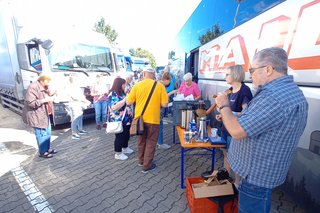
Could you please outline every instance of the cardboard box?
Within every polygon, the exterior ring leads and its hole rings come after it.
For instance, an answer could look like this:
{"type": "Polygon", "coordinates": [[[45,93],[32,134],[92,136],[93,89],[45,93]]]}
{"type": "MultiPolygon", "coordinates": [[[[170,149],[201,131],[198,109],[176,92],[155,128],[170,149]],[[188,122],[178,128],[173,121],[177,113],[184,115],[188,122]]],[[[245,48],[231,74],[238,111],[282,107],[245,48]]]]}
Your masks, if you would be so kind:
{"type": "Polygon", "coordinates": [[[194,198],[198,198],[213,197],[227,195],[233,195],[234,193],[232,185],[228,180],[218,181],[217,176],[216,178],[217,172],[218,171],[214,171],[209,179],[204,183],[202,183],[192,184],[193,194],[194,192],[194,198]]]}

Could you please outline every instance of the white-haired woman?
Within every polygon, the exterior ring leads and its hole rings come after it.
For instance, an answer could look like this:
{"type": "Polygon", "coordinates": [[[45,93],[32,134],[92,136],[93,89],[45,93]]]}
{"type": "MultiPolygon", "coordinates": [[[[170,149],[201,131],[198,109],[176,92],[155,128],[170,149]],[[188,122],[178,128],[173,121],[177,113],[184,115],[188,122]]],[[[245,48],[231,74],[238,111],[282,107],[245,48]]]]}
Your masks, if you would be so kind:
{"type": "MultiPolygon", "coordinates": [[[[227,68],[226,71],[226,82],[232,86],[228,89],[232,92],[228,94],[229,104],[230,109],[234,112],[234,114],[238,116],[242,110],[246,108],[248,103],[250,102],[253,97],[250,88],[246,85],[243,82],[245,78],[245,71],[241,65],[235,65],[227,68]]],[[[229,163],[227,159],[227,154],[231,141],[231,136],[223,124],[222,126],[221,133],[221,137],[226,143],[226,149],[223,149],[224,161],[224,166],[229,173],[233,173],[230,167],[229,163]]],[[[235,183],[237,187],[241,178],[237,175],[235,175],[235,183]]],[[[222,121],[221,114],[216,115],[216,120],[222,121]]]]}
{"type": "Polygon", "coordinates": [[[182,82],[178,90],[179,93],[184,95],[186,97],[190,95],[194,95],[193,96],[195,100],[199,100],[201,97],[201,92],[197,83],[193,82],[192,79],[192,74],[189,72],[183,76],[184,82],[182,82]]]}

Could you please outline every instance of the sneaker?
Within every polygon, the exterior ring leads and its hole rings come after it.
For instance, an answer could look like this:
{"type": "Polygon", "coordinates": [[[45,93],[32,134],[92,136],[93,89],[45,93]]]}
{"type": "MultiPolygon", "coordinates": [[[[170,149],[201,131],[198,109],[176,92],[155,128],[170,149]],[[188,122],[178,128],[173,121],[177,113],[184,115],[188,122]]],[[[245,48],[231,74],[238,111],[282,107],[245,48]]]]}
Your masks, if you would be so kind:
{"type": "Polygon", "coordinates": [[[72,139],[80,139],[80,136],[77,134],[73,134],[72,137],[72,139]]]}
{"type": "Polygon", "coordinates": [[[103,125],[103,128],[106,128],[107,124],[105,122],[103,125]]]}
{"type": "Polygon", "coordinates": [[[129,154],[133,153],[133,150],[128,147],[126,148],[122,148],[122,153],[129,154]]]}
{"type": "Polygon", "coordinates": [[[171,146],[167,144],[163,144],[159,145],[158,143],[158,149],[169,149],[171,146]]]}
{"type": "Polygon", "coordinates": [[[138,162],[138,166],[141,167],[144,165],[139,163],[138,162]]]}
{"type": "Polygon", "coordinates": [[[142,172],[143,173],[145,174],[149,172],[154,170],[156,168],[156,164],[153,163],[149,169],[143,169],[142,172]]]}
{"type": "Polygon", "coordinates": [[[97,130],[101,130],[101,125],[97,125],[96,128],[97,130]]]}
{"type": "Polygon", "coordinates": [[[88,132],[84,130],[80,130],[79,129],[78,134],[83,135],[88,133],[88,132]]]}
{"type": "Polygon", "coordinates": [[[115,155],[115,159],[120,160],[127,160],[128,158],[129,157],[122,153],[118,154],[117,152],[115,155]]]}

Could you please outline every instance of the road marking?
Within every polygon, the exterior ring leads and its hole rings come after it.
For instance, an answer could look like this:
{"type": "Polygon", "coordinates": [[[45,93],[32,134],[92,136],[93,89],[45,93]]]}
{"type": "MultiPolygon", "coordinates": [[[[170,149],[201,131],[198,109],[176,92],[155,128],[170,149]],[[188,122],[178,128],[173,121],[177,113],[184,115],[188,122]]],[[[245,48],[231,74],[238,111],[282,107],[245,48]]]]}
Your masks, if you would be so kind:
{"type": "Polygon", "coordinates": [[[55,211],[54,210],[50,205],[42,194],[35,185],[31,179],[25,171],[21,166],[20,166],[16,168],[11,170],[11,171],[19,185],[36,212],[43,213],[52,213],[55,211]]]}

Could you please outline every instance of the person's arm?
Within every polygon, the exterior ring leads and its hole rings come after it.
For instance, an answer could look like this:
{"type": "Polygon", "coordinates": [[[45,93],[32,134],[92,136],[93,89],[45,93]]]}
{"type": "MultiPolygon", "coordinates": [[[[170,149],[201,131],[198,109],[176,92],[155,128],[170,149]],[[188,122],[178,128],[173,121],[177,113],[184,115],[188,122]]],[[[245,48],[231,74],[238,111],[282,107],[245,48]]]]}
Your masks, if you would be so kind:
{"type": "Polygon", "coordinates": [[[229,101],[226,94],[224,93],[219,93],[217,99],[216,97],[216,102],[222,118],[223,123],[227,130],[230,134],[235,140],[240,140],[247,137],[247,133],[241,126],[231,110],[229,105],[229,101]]]}
{"type": "Polygon", "coordinates": [[[161,84],[159,85],[163,88],[160,89],[162,90],[161,93],[161,107],[165,108],[166,106],[167,108],[168,104],[169,97],[164,86],[161,84]]]}
{"type": "Polygon", "coordinates": [[[45,98],[41,99],[38,98],[39,94],[34,87],[29,87],[27,91],[25,100],[27,104],[30,108],[36,109],[40,107],[41,106],[45,103],[52,102],[54,99],[55,98],[47,95],[46,94],[45,98]]]}
{"type": "Polygon", "coordinates": [[[134,86],[133,86],[129,94],[127,95],[126,100],[126,104],[129,106],[133,104],[134,104],[135,100],[136,87],[134,86]]]}
{"type": "Polygon", "coordinates": [[[195,100],[197,100],[201,99],[201,92],[199,87],[198,84],[197,84],[194,82],[193,82],[195,86],[194,85],[195,91],[195,100]]]}
{"type": "Polygon", "coordinates": [[[122,99],[124,100],[119,101],[113,105],[112,104],[111,109],[117,111],[123,107],[126,103],[126,98],[122,99]]]}
{"type": "Polygon", "coordinates": [[[172,94],[176,94],[178,91],[178,90],[174,90],[168,93],[169,98],[172,94]]]}

